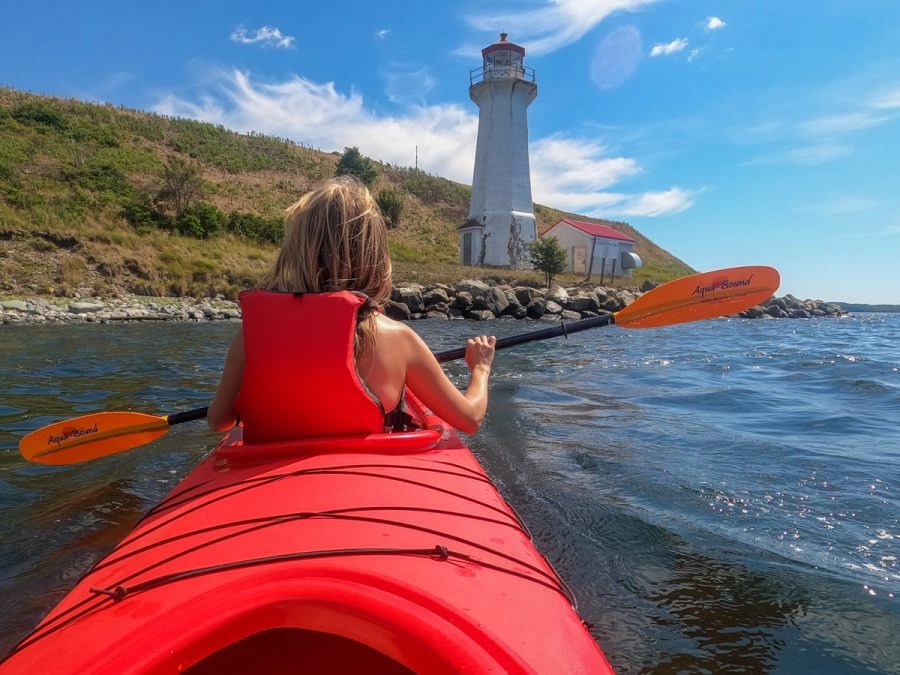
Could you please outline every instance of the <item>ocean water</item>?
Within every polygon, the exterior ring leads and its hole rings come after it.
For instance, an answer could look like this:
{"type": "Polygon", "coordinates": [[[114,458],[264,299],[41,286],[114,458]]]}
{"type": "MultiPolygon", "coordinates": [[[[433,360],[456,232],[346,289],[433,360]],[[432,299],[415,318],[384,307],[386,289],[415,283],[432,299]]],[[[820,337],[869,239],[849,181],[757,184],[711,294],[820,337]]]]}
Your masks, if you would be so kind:
{"type": "MultiPolygon", "coordinates": [[[[489,418],[469,443],[508,501],[520,512],[541,549],[573,589],[581,615],[619,673],[900,673],[900,314],[860,314],[849,318],[810,320],[715,320],[642,331],[610,327],[517,346],[498,353],[492,378],[489,418]]],[[[206,405],[236,324],[0,326],[0,653],[4,653],[217,442],[200,421],[179,426],[155,444],[76,466],[44,467],[24,462],[16,451],[19,437],[52,421],[100,410],[133,410],[163,415],[206,405]]],[[[475,331],[507,336],[544,327],[541,323],[426,321],[412,324],[436,351],[457,347],[475,331]]],[[[465,366],[453,362],[446,369],[462,387],[465,366]]]]}

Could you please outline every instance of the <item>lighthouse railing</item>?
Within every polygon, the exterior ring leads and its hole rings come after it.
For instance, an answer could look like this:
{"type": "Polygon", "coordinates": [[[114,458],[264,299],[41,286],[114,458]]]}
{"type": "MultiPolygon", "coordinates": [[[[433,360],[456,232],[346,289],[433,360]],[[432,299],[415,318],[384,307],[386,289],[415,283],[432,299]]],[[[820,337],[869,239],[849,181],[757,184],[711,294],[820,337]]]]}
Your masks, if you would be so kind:
{"type": "Polygon", "coordinates": [[[484,66],[470,71],[470,85],[475,85],[484,81],[495,80],[499,80],[518,79],[531,82],[535,82],[535,73],[534,69],[523,65],[509,64],[511,65],[491,66],[484,66]]]}

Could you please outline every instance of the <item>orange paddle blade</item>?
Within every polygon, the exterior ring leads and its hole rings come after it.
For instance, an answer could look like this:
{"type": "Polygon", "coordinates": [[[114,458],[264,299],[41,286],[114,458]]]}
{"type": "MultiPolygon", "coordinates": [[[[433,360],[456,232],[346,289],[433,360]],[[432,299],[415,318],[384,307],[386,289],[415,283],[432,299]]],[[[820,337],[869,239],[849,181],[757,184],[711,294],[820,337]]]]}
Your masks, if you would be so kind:
{"type": "Polygon", "coordinates": [[[647,292],[615,315],[615,324],[630,328],[642,328],[657,327],[729,315],[748,309],[770,298],[780,285],[780,275],[774,268],[766,266],[743,266],[701,273],[673,280],[647,292]]]}
{"type": "Polygon", "coordinates": [[[111,454],[153,441],[166,433],[170,426],[167,418],[132,412],[102,412],[62,421],[44,427],[28,434],[20,440],[19,449],[23,457],[29,461],[51,465],[63,465],[72,464],[111,454]]]}

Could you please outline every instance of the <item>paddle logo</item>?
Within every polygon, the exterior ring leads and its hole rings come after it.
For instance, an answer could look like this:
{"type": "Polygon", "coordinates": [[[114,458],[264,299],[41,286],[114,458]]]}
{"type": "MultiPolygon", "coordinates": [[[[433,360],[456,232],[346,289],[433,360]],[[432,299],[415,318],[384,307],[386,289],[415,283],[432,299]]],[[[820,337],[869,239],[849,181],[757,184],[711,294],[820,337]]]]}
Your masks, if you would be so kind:
{"type": "Polygon", "coordinates": [[[57,448],[70,439],[81,438],[93,434],[99,433],[98,423],[96,421],[93,426],[80,428],[74,427],[64,428],[62,432],[58,435],[51,434],[48,439],[47,445],[50,446],[55,444],[57,448]]]}
{"type": "Polygon", "coordinates": [[[705,294],[713,292],[751,286],[751,281],[754,275],[751,273],[747,278],[739,280],[732,281],[726,276],[721,277],[706,285],[697,285],[691,295],[699,295],[701,299],[705,299],[705,294]]]}

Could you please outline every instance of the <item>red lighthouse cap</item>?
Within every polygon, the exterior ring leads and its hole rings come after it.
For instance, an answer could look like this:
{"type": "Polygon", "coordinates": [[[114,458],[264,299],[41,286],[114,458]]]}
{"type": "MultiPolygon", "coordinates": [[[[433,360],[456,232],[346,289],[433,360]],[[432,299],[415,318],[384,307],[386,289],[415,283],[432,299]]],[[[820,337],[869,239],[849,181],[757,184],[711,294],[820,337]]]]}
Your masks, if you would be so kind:
{"type": "Polygon", "coordinates": [[[507,38],[507,33],[500,33],[500,40],[486,47],[482,51],[482,56],[484,57],[493,52],[499,50],[504,50],[515,51],[524,57],[525,53],[525,48],[508,41],[507,38]]]}

